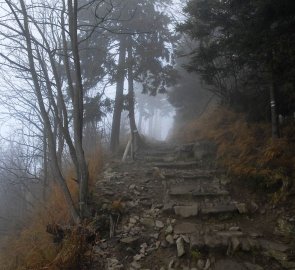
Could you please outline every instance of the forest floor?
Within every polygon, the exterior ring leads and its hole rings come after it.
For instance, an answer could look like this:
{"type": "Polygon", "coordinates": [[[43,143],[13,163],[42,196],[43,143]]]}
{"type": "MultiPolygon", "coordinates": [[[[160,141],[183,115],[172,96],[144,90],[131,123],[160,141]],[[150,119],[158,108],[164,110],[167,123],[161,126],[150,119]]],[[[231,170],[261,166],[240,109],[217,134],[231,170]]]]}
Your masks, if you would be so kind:
{"type": "Polygon", "coordinates": [[[193,158],[190,152],[191,146],[176,146],[162,143],[154,146],[144,151],[136,160],[123,163],[119,160],[112,160],[105,166],[103,174],[99,178],[94,195],[95,208],[100,210],[96,214],[94,221],[100,229],[101,234],[93,249],[93,260],[92,269],[130,269],[171,270],[175,269],[200,270],[255,270],[266,269],[270,270],[289,269],[295,269],[294,244],[295,218],[291,214],[293,205],[280,204],[273,205],[263,191],[254,191],[234,179],[230,179],[222,170],[217,169],[213,156],[206,162],[193,158]]]}

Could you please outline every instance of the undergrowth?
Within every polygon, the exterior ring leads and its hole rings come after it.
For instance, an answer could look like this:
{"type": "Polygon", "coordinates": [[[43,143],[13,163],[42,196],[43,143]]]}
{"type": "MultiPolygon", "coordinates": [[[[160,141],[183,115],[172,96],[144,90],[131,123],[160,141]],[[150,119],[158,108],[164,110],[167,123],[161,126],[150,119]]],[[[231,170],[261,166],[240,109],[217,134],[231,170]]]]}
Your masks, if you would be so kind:
{"type": "MultiPolygon", "coordinates": [[[[52,181],[50,192],[45,202],[40,204],[30,216],[30,220],[22,230],[7,237],[5,245],[5,250],[1,251],[0,260],[1,270],[20,270],[29,269],[33,270],[42,269],[48,269],[52,270],[63,269],[80,269],[78,266],[81,256],[87,253],[88,246],[83,235],[79,232],[79,228],[71,226],[70,232],[60,243],[54,243],[53,236],[46,232],[47,225],[52,224],[57,224],[63,227],[69,227],[71,224],[71,218],[65,202],[64,197],[57,184],[52,181]]],[[[92,192],[99,173],[101,172],[103,164],[102,159],[102,152],[98,143],[91,151],[87,151],[86,155],[88,163],[89,173],[89,191],[92,192]]],[[[69,168],[65,174],[70,191],[76,205],[78,205],[78,185],[73,179],[75,176],[73,168],[69,168]]]]}
{"type": "Polygon", "coordinates": [[[281,126],[282,137],[278,139],[271,139],[271,126],[267,123],[249,123],[246,119],[245,115],[237,113],[222,107],[218,107],[206,113],[199,119],[184,124],[175,134],[175,138],[182,141],[191,142],[198,140],[209,140],[214,141],[217,145],[217,157],[220,164],[227,169],[230,174],[241,179],[256,181],[256,184],[263,188],[271,187],[279,183],[281,187],[285,188],[290,184],[295,165],[295,128],[294,119],[287,122],[281,126]]]}

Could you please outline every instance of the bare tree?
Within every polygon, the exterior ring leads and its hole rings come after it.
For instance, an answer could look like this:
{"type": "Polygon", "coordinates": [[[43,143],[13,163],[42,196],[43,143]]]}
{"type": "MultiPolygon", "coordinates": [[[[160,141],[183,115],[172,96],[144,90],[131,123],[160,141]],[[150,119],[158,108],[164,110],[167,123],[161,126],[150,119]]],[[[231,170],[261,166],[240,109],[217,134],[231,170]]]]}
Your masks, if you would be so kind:
{"type": "Polygon", "coordinates": [[[49,156],[44,158],[44,165],[48,158],[52,172],[64,195],[74,221],[78,222],[86,215],[88,184],[88,170],[83,148],[83,118],[84,108],[83,99],[84,95],[83,82],[81,73],[77,18],[79,9],[77,0],[50,1],[42,0],[21,1],[4,0],[2,7],[3,15],[0,26],[2,41],[0,46],[4,49],[0,51],[0,55],[3,60],[2,73],[9,72],[21,82],[19,86],[14,88],[15,94],[14,114],[20,108],[18,98],[27,108],[32,107],[38,122],[34,122],[38,131],[43,138],[44,148],[43,153],[49,156]],[[79,211],[73,201],[63,174],[61,159],[64,143],[69,151],[73,163],[75,167],[79,186],[79,211]],[[27,87],[29,94],[25,91],[20,90],[20,86],[27,87]]]}

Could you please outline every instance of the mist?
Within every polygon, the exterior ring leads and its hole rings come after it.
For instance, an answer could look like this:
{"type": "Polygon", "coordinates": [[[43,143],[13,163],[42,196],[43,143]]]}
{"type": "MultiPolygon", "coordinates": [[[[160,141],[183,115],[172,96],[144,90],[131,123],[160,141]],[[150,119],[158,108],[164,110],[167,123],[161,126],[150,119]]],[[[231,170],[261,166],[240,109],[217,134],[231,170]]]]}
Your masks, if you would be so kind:
{"type": "MultiPolygon", "coordinates": [[[[215,1],[192,0],[185,1],[157,0],[71,0],[6,0],[0,2],[0,143],[0,263],[7,269],[37,269],[52,267],[68,269],[99,269],[101,260],[103,267],[119,260],[107,261],[103,252],[116,245],[122,250],[122,266],[102,269],[141,269],[153,260],[147,250],[158,252],[157,256],[165,261],[165,265],[155,264],[155,269],[175,269],[179,266],[185,269],[214,269],[215,261],[223,257],[230,266],[235,265],[237,258],[226,258],[244,245],[234,241],[246,226],[243,217],[258,219],[265,215],[272,227],[265,231],[280,231],[273,222],[276,213],[285,223],[294,214],[289,199],[294,188],[294,113],[295,109],[294,80],[294,5],[291,0],[277,1],[215,1]],[[195,222],[192,226],[199,237],[206,237],[208,232],[213,234],[221,228],[231,234],[221,252],[217,256],[206,240],[200,247],[192,241],[192,232],[176,233],[173,226],[183,225],[184,220],[195,222]],[[72,241],[75,247],[65,261],[67,244],[72,241]],[[177,248],[177,257],[167,263],[165,253],[175,256],[173,247],[177,248]],[[244,200],[239,207],[237,194],[246,194],[244,200]],[[91,261],[85,254],[95,254],[99,259],[91,261]],[[232,218],[232,213],[245,215],[236,219],[232,218]],[[142,236],[146,229],[149,233],[146,239],[142,236]],[[19,247],[15,254],[11,254],[15,247],[19,247]],[[229,215],[229,223],[223,222],[229,215]]],[[[274,261],[274,270],[283,265],[281,260],[272,255],[271,259],[258,259],[259,264],[267,267],[274,261]]],[[[269,252],[257,238],[260,254],[269,252]]],[[[252,238],[247,230],[242,232],[245,239],[252,238]]]]}

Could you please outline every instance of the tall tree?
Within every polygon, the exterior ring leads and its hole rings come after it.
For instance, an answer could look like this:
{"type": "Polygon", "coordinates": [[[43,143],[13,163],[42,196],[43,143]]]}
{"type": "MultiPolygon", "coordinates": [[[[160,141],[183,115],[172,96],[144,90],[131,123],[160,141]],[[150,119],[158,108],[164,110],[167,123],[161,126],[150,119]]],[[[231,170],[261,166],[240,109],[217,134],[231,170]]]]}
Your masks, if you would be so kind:
{"type": "Polygon", "coordinates": [[[122,109],[123,111],[124,97],[124,82],[125,78],[126,54],[126,38],[125,36],[121,36],[119,42],[119,57],[117,69],[116,80],[116,94],[114,107],[113,118],[111,133],[111,137],[110,146],[111,152],[116,152],[119,145],[120,131],[121,115],[122,109]]]}
{"type": "MultiPolygon", "coordinates": [[[[170,18],[161,9],[159,0],[149,1],[143,0],[139,3],[129,0],[125,8],[125,13],[127,17],[121,23],[120,27],[122,32],[129,36],[124,38],[127,45],[125,50],[128,55],[128,59],[124,69],[128,75],[128,89],[127,108],[129,112],[131,134],[138,143],[139,135],[136,125],[135,117],[134,82],[142,84],[144,93],[155,95],[159,92],[165,92],[165,88],[170,85],[174,75],[172,64],[172,46],[173,36],[169,28],[170,18]]],[[[115,142],[111,141],[112,149],[114,152],[118,146],[118,140],[115,142]]],[[[118,132],[117,123],[113,121],[113,127],[112,131],[118,132]]],[[[120,94],[122,92],[117,92],[116,99],[120,100],[120,94]]],[[[122,111],[116,110],[113,115],[119,115],[122,111]]],[[[114,137],[119,138],[119,133],[111,135],[114,137]]],[[[165,1],[165,3],[170,3],[170,1],[165,1]]],[[[119,65],[119,70],[123,67],[119,65]]],[[[138,149],[138,146],[133,147],[138,149]]]]}

